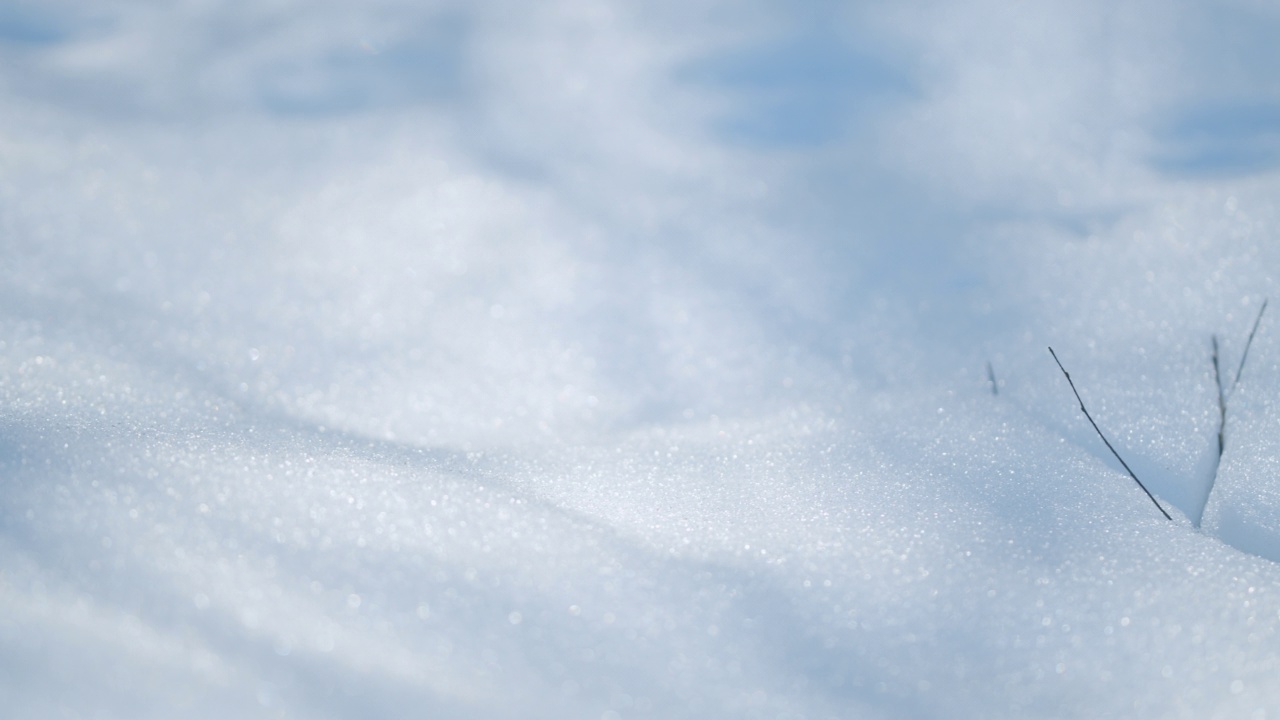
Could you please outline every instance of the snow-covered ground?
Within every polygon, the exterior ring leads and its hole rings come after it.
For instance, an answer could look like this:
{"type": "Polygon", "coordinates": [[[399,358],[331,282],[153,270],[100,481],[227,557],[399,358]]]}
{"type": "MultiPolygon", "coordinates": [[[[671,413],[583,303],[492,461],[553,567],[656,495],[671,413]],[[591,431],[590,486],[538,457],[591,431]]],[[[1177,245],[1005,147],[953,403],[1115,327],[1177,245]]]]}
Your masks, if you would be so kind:
{"type": "Polygon", "coordinates": [[[854,3],[702,0],[94,2],[0,0],[0,716],[15,718],[1280,718],[1280,304],[1265,315],[1228,408],[1221,464],[1211,336],[1231,381],[1262,300],[1280,301],[1280,10],[1271,2],[854,3]],[[1092,432],[1046,346],[1054,346],[1100,426],[1175,519],[1166,521],[1092,432]]]}

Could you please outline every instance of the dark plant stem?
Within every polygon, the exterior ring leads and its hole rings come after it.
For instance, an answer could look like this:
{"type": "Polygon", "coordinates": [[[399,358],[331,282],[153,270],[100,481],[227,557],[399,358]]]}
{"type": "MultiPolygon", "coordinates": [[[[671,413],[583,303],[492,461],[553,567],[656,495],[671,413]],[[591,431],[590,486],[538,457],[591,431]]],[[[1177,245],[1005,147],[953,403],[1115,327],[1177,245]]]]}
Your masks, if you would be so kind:
{"type": "Polygon", "coordinates": [[[1226,404],[1225,393],[1221,377],[1219,355],[1219,346],[1216,334],[1211,336],[1212,344],[1212,362],[1214,370],[1220,416],[1220,421],[1218,433],[1218,455],[1221,459],[1225,445],[1224,439],[1226,404]]]}
{"type": "Polygon", "coordinates": [[[1225,449],[1225,433],[1227,401],[1236,391],[1246,364],[1249,352],[1268,304],[1268,299],[1264,299],[1246,341],[1237,370],[1229,388],[1225,386],[1221,370],[1219,343],[1216,334],[1211,336],[1212,346],[1212,361],[1217,391],[1219,413],[1218,446],[1218,454],[1213,473],[1209,480],[1204,502],[1194,522],[1198,528],[1216,483],[1217,475],[1225,449]]]}
{"type": "Polygon", "coordinates": [[[993,396],[998,396],[998,386],[992,364],[987,360],[986,367],[993,396]]]}
{"type": "Polygon", "coordinates": [[[1069,373],[1067,372],[1051,347],[1048,347],[1049,351],[1066,378],[1079,404],[1081,410],[1106,446],[1121,464],[1135,482],[1139,486],[1152,502],[1168,520],[1172,521],[1172,517],[1165,510],[1122,458],[1102,432],[1087,410],[1080,395],[1073,382],[1069,373]]]}
{"type": "Polygon", "coordinates": [[[1240,380],[1248,355],[1251,345],[1257,332],[1262,318],[1268,303],[1268,299],[1264,299],[1247,340],[1236,375],[1231,387],[1233,393],[1240,380]]]}

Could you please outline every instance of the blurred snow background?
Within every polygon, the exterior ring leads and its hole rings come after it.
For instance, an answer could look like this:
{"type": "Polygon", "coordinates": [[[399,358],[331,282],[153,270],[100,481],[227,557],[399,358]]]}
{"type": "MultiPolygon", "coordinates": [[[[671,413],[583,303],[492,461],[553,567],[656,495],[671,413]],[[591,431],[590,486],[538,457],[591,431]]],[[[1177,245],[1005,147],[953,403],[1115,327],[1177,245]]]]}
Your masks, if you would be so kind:
{"type": "Polygon", "coordinates": [[[1280,717],[1280,439],[1280,328],[1266,316],[1228,411],[1227,449],[1218,468],[1210,335],[1234,369],[1260,302],[1276,293],[1280,126],[1280,12],[1273,3],[1057,3],[609,2],[33,2],[0,0],[0,703],[8,717],[525,718],[1280,717]],[[1165,522],[1094,436],[1044,347],[1054,345],[1101,425],[1176,519],[1165,522]]]}

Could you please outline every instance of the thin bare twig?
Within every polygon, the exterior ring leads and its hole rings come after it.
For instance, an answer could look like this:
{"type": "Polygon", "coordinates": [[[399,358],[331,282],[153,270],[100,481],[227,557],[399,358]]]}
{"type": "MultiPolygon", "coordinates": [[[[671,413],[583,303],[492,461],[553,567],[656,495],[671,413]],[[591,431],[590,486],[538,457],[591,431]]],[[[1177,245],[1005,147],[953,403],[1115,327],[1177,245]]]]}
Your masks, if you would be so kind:
{"type": "Polygon", "coordinates": [[[1218,401],[1220,416],[1218,436],[1219,459],[1223,455],[1225,448],[1225,420],[1227,399],[1234,394],[1242,375],[1252,343],[1255,337],[1268,304],[1268,300],[1264,299],[1246,342],[1236,374],[1229,388],[1225,387],[1221,373],[1219,349],[1219,343],[1216,335],[1211,336],[1212,344],[1212,360],[1218,393],[1218,401]]]}
{"type": "Polygon", "coordinates": [[[1165,510],[1122,458],[1102,432],[1087,410],[1079,393],[1074,384],[1069,373],[1067,372],[1051,347],[1049,347],[1049,351],[1066,378],[1072,390],[1080,405],[1080,409],[1093,427],[1106,446],[1121,464],[1135,482],[1168,520],[1172,521],[1172,517],[1165,510]]]}
{"type": "Polygon", "coordinates": [[[1220,459],[1223,453],[1225,445],[1224,440],[1226,404],[1225,394],[1221,377],[1219,355],[1219,344],[1216,334],[1211,336],[1212,344],[1212,361],[1217,389],[1218,405],[1220,413],[1220,421],[1218,433],[1218,454],[1220,459]]]}
{"type": "Polygon", "coordinates": [[[1234,391],[1240,380],[1251,345],[1257,332],[1262,318],[1268,303],[1268,299],[1264,299],[1247,340],[1235,378],[1232,384],[1230,392],[1234,391]]]}
{"type": "Polygon", "coordinates": [[[992,365],[988,360],[986,366],[989,380],[991,385],[991,389],[993,396],[998,396],[998,385],[992,365]]]}

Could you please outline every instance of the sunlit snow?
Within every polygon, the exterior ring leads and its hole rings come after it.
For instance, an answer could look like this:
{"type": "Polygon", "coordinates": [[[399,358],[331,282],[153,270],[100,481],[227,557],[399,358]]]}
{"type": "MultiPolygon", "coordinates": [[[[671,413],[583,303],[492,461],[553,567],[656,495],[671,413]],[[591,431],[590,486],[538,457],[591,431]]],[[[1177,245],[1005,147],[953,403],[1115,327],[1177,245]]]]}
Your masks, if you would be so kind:
{"type": "Polygon", "coordinates": [[[1280,7],[1260,2],[881,3],[556,0],[157,3],[0,0],[0,716],[8,718],[1280,718],[1280,43],[1280,7]],[[1165,520],[1093,432],[1046,348],[1052,344],[1107,437],[1174,519],[1165,520]],[[1211,337],[1231,380],[1264,299],[1272,299],[1227,406],[1221,462],[1211,337]]]}

